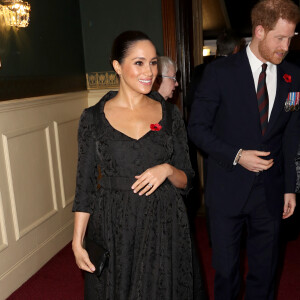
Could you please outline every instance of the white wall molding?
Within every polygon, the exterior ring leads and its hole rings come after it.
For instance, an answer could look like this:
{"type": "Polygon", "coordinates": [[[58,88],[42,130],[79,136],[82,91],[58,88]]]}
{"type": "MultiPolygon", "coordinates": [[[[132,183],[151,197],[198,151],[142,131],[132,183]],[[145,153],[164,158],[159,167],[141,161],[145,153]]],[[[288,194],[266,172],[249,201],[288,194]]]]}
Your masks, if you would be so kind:
{"type": "Polygon", "coordinates": [[[88,105],[89,107],[96,104],[105,94],[112,90],[117,90],[115,89],[101,89],[97,90],[89,90],[88,93],[88,105]]]}
{"type": "Polygon", "coordinates": [[[75,191],[75,186],[77,162],[77,137],[78,123],[81,113],[88,105],[88,91],[6,101],[0,102],[0,291],[0,300],[5,299],[15,290],[38,270],[55,254],[72,239],[73,225],[73,214],[71,210],[75,191]]]}
{"type": "Polygon", "coordinates": [[[62,94],[58,94],[45,96],[36,97],[20,99],[5,101],[0,101],[0,113],[6,112],[26,109],[43,106],[52,105],[56,103],[61,103],[65,101],[69,101],[73,102],[75,100],[82,100],[86,98],[88,92],[86,91],[83,91],[79,92],[75,92],[62,94]]]}
{"type": "Polygon", "coordinates": [[[45,241],[34,249],[29,253],[23,257],[13,265],[5,272],[0,275],[0,283],[1,289],[0,300],[4,300],[20,286],[29,278],[36,273],[36,271],[42,267],[46,263],[69,242],[69,238],[73,231],[73,221],[71,220],[62,227],[45,241]],[[26,277],[15,276],[17,274],[23,274],[26,273],[26,277]]]}
{"type": "Polygon", "coordinates": [[[7,242],[7,233],[5,221],[4,214],[2,198],[1,191],[0,189],[0,227],[1,239],[0,248],[0,252],[5,249],[6,249],[8,245],[7,242]]]}
{"type": "MultiPolygon", "coordinates": [[[[62,122],[54,122],[54,128],[55,138],[57,157],[58,164],[59,180],[61,193],[62,205],[63,208],[72,203],[73,200],[75,195],[75,185],[74,183],[74,190],[73,188],[74,194],[73,192],[70,196],[66,195],[64,176],[63,177],[64,170],[62,160],[62,151],[59,132],[59,127],[64,125],[68,125],[72,123],[76,123],[76,128],[75,137],[77,137],[77,129],[79,121],[79,117],[74,119],[69,120],[62,122]]],[[[76,174],[75,175],[76,167],[74,170],[74,174],[73,178],[75,184],[75,178],[76,174]]],[[[75,145],[76,155],[75,155],[77,158],[77,145],[75,145]]]]}
{"type": "MultiPolygon", "coordinates": [[[[52,216],[57,212],[57,203],[56,194],[53,165],[53,160],[51,150],[51,145],[49,131],[49,124],[44,124],[46,125],[41,125],[30,128],[26,128],[20,129],[10,132],[2,133],[5,161],[9,189],[11,208],[12,206],[12,213],[16,240],[22,237],[29,232],[40,225],[43,222],[52,216]],[[49,183],[52,194],[51,196],[52,200],[52,205],[51,209],[43,214],[37,219],[33,220],[33,222],[22,228],[20,228],[18,212],[14,185],[18,184],[21,179],[13,181],[12,162],[10,158],[9,141],[21,137],[28,136],[37,132],[41,132],[41,138],[45,137],[45,155],[48,159],[49,171],[49,175],[50,181],[49,183]]],[[[19,210],[19,214],[24,212],[24,210],[19,210]]],[[[22,148],[22,140],[19,144],[22,148]]],[[[36,140],[36,144],[40,142],[39,140],[36,140]]],[[[27,151],[21,151],[20,156],[21,154],[27,151]]],[[[20,157],[20,161],[24,158],[20,157]]],[[[15,168],[15,172],[17,172],[17,168],[15,168]]],[[[33,187],[35,184],[33,182],[33,187]]],[[[36,145],[32,145],[33,147],[36,145]]]]}

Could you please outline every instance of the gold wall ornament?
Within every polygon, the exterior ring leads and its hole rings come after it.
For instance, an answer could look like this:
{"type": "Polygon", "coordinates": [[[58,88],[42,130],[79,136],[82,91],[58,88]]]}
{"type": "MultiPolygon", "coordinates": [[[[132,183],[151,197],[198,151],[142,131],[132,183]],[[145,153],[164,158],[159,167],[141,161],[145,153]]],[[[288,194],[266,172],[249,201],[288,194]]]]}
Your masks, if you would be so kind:
{"type": "Polygon", "coordinates": [[[117,75],[114,71],[106,71],[102,72],[91,72],[86,74],[87,84],[87,89],[108,89],[110,88],[115,89],[119,87],[119,79],[117,75]]]}
{"type": "Polygon", "coordinates": [[[29,13],[31,9],[30,4],[29,6],[28,2],[24,2],[21,0],[0,0],[0,15],[2,15],[4,19],[4,21],[7,26],[20,27],[27,27],[29,24],[29,19],[30,15],[29,13]]]}

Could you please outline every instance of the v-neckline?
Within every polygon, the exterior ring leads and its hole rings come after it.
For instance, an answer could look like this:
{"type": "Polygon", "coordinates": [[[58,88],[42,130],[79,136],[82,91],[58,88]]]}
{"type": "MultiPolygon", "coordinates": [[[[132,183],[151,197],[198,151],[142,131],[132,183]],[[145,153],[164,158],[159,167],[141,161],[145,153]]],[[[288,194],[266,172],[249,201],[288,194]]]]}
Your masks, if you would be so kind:
{"type": "MultiPolygon", "coordinates": [[[[107,118],[104,111],[104,107],[106,102],[110,100],[111,99],[106,99],[103,104],[102,107],[103,117],[108,126],[110,126],[113,130],[122,135],[128,138],[129,139],[137,142],[143,139],[144,138],[154,130],[151,130],[151,129],[146,132],[142,136],[137,139],[132,137],[117,129],[113,126],[111,124],[107,118]]],[[[161,101],[154,99],[150,97],[153,100],[158,101],[161,105],[162,113],[162,117],[160,121],[154,124],[160,124],[160,126],[164,118],[164,109],[163,104],[161,101]]],[[[150,128],[151,124],[149,124],[149,128],[150,128]]]]}

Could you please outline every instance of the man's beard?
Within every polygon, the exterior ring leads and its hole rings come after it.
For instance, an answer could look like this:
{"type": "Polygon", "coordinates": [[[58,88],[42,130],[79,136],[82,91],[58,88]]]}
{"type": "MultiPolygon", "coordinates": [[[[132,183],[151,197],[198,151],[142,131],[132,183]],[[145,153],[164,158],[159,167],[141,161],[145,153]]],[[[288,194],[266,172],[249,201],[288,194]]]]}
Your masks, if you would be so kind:
{"type": "Polygon", "coordinates": [[[283,50],[271,51],[267,46],[265,40],[262,40],[258,45],[258,49],[261,57],[265,59],[267,61],[277,65],[278,64],[280,64],[286,56],[288,52],[283,50]],[[281,57],[277,56],[276,53],[276,52],[283,53],[283,56],[281,57]]]}

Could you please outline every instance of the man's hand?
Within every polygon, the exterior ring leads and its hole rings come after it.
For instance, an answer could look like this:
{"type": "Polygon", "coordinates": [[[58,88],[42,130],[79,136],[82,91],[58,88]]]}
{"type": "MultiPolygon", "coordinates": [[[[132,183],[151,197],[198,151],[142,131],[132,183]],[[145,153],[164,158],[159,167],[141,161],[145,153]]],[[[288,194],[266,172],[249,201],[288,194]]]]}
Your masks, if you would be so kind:
{"type": "Polygon", "coordinates": [[[284,205],[283,214],[282,218],[285,219],[291,216],[294,212],[296,205],[296,194],[294,193],[287,193],[285,194],[284,195],[284,205]]]}
{"type": "Polygon", "coordinates": [[[245,168],[250,171],[255,172],[265,171],[266,170],[273,166],[275,160],[271,159],[267,160],[261,158],[261,156],[266,156],[270,155],[270,152],[266,152],[253,150],[243,150],[243,151],[238,163],[245,168]]]}

